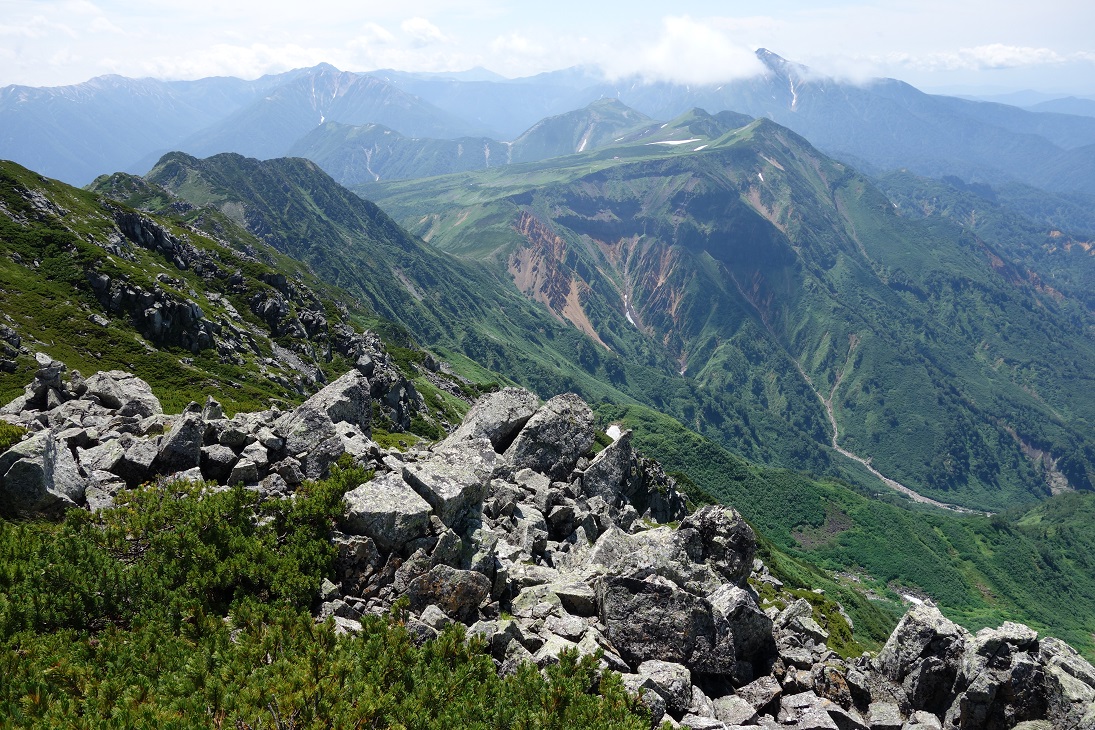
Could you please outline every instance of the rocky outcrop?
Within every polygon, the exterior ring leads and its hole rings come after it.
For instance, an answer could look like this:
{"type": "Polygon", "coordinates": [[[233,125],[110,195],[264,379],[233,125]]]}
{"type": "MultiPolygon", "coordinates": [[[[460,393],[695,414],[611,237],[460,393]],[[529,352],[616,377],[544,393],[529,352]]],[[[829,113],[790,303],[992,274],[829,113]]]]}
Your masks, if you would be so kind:
{"type": "Polygon", "coordinates": [[[460,622],[485,643],[500,672],[513,672],[524,661],[545,667],[566,650],[599,657],[602,667],[622,672],[624,684],[650,709],[653,720],[691,728],[948,729],[1061,728],[1095,730],[1095,668],[1067,645],[1013,622],[971,634],[928,604],[909,610],[878,655],[846,659],[829,649],[824,620],[809,601],[784,594],[783,604],[763,606],[751,584],[763,582],[779,592],[781,586],[756,556],[756,537],[737,510],[709,505],[689,515],[672,482],[657,465],[635,453],[627,433],[595,455],[592,412],[577,396],[559,396],[540,406],[532,394],[511,388],[484,396],[448,439],[403,453],[382,450],[369,440],[377,388],[389,364],[362,351],[356,367],[290,412],[269,411],[226,418],[214,400],[175,416],[163,415],[148,386],[124,373],[101,373],[85,380],[46,357],[28,390],[4,409],[6,416],[34,432],[0,457],[0,498],[5,511],[50,513],[79,505],[101,509],[121,490],[156,477],[238,480],[274,499],[287,498],[303,478],[322,475],[343,453],[370,467],[376,476],[345,493],[343,514],[334,537],[335,575],[322,586],[318,618],[353,632],[364,613],[386,613],[406,598],[405,624],[416,640],[429,640],[449,623],[460,622]]]}
{"type": "Polygon", "coordinates": [[[109,506],[118,490],[176,476],[214,481],[224,485],[240,483],[276,494],[289,494],[303,479],[323,477],[344,453],[363,464],[379,464],[383,454],[370,438],[374,385],[361,369],[376,373],[376,364],[363,355],[362,368],[348,372],[290,412],[275,410],[225,417],[219,404],[211,399],[203,406],[192,402],[182,414],[166,415],[148,383],[124,371],[98,372],[87,378],[44,355],[38,354],[39,369],[24,393],[0,410],[0,417],[28,429],[32,435],[0,456],[0,509],[10,513],[51,513],[85,505],[98,509],[109,506]]]}

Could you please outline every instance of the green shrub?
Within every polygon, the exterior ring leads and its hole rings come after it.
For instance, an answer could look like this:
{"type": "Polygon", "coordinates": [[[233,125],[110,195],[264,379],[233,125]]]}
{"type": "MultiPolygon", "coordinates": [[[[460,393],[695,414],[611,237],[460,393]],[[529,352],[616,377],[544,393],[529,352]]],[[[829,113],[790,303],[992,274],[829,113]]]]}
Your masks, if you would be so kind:
{"type": "Polygon", "coordinates": [[[0,453],[4,452],[20,441],[27,432],[25,428],[0,420],[0,453]]]}
{"type": "Polygon", "coordinates": [[[321,579],[330,573],[333,555],[328,536],[344,492],[369,478],[368,472],[344,463],[325,481],[305,483],[292,500],[264,501],[243,487],[211,493],[201,485],[172,484],[124,493],[118,506],[94,516],[74,509],[61,523],[0,521],[0,721],[0,727],[183,727],[599,728],[638,730],[649,727],[649,718],[615,675],[598,671],[596,658],[567,653],[543,675],[533,664],[500,678],[482,640],[467,641],[462,625],[452,625],[435,640],[416,647],[397,609],[391,617],[366,616],[358,633],[340,637],[333,622],[316,624],[310,612],[321,579]]]}

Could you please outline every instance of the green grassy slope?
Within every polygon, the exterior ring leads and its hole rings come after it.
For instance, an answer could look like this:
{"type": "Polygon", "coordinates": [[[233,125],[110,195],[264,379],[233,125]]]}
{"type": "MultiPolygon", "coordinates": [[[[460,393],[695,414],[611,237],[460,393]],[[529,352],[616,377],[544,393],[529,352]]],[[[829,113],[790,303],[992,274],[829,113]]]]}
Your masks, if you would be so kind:
{"type": "Polygon", "coordinates": [[[787,129],[766,121],[706,137],[694,113],[649,136],[583,155],[483,172],[358,188],[440,249],[485,262],[502,278],[536,255],[558,270],[558,276],[588,285],[581,307],[599,338],[615,352],[620,333],[640,332],[670,356],[692,386],[687,404],[653,393],[643,401],[668,412],[741,454],[768,463],[850,475],[823,453],[832,432],[819,397],[831,401],[843,446],[872,461],[883,473],[937,499],[993,510],[1049,496],[1054,478],[1032,454],[1040,451],[1074,466],[1066,479],[1073,488],[1090,485],[1090,422],[1095,415],[1090,376],[1095,350],[1092,332],[1069,315],[1071,305],[1049,294],[1002,252],[950,222],[903,217],[865,177],[825,157],[787,129]],[[783,443],[766,448],[750,424],[760,418],[776,424],[783,443]],[[723,407],[730,392],[737,408],[723,407]]]}
{"type": "Polygon", "coordinates": [[[331,343],[330,326],[364,321],[364,312],[349,295],[321,282],[304,267],[237,229],[228,238],[208,236],[178,220],[144,215],[144,220],[201,253],[208,265],[201,272],[175,264],[161,252],[126,239],[117,225],[118,217],[137,212],[112,200],[44,178],[13,163],[0,163],[0,305],[6,322],[21,338],[27,354],[11,353],[18,368],[0,377],[0,398],[4,403],[20,393],[35,371],[33,351],[43,351],[85,374],[104,369],[127,369],[150,382],[166,407],[176,410],[215,391],[229,410],[266,408],[272,398],[288,403],[300,398],[299,373],[271,359],[275,345],[289,350],[312,368],[337,374],[349,366],[336,351],[322,354],[331,343]],[[172,300],[198,305],[204,320],[224,332],[232,330],[246,346],[230,352],[210,346],[191,351],[168,338],[159,340],[138,326],[130,309],[107,309],[90,284],[95,274],[149,293],[161,292],[172,300]],[[306,309],[323,314],[328,324],[308,338],[279,331],[252,311],[251,301],[278,295],[271,283],[279,273],[296,286],[296,296],[286,299],[285,323],[306,309]]]}

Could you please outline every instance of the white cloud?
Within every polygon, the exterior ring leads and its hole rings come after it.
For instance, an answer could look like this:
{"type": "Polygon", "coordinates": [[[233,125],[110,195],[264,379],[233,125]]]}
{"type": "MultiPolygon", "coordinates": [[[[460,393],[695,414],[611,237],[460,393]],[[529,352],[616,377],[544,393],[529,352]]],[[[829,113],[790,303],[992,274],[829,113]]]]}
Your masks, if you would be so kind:
{"type": "Polygon", "coordinates": [[[1016,46],[995,43],[969,48],[961,48],[955,51],[917,55],[901,53],[892,54],[885,60],[902,65],[923,70],[938,71],[981,70],[1013,68],[1061,63],[1069,59],[1048,48],[1016,46]]]}
{"type": "Polygon", "coordinates": [[[382,45],[388,45],[396,42],[396,38],[392,33],[382,26],[371,22],[365,24],[362,28],[357,37],[350,41],[350,46],[366,46],[375,44],[382,45]]]}
{"type": "Polygon", "coordinates": [[[443,43],[449,40],[438,27],[425,18],[415,17],[403,21],[400,27],[409,37],[414,45],[419,47],[439,43],[443,43]]]}
{"type": "Polygon", "coordinates": [[[541,56],[545,50],[541,44],[518,32],[514,32],[503,36],[496,37],[490,44],[491,51],[497,54],[514,54],[522,56],[541,56]]]}
{"type": "Polygon", "coordinates": [[[232,75],[244,78],[256,78],[265,74],[285,71],[295,68],[308,67],[326,61],[342,68],[341,59],[332,54],[331,49],[317,48],[307,48],[294,44],[277,45],[257,44],[246,45],[217,44],[196,52],[188,52],[182,55],[153,57],[143,63],[143,73],[155,77],[171,79],[188,79],[222,75],[232,75]]]}
{"type": "Polygon", "coordinates": [[[0,36],[13,36],[31,39],[47,38],[56,32],[60,32],[71,38],[77,37],[75,31],[70,27],[64,24],[54,22],[41,15],[37,15],[20,22],[0,24],[0,36]]]}
{"type": "Polygon", "coordinates": [[[103,33],[124,34],[124,31],[105,17],[99,16],[94,19],[89,26],[91,31],[99,33],[103,33]]]}
{"type": "Polygon", "coordinates": [[[604,60],[602,64],[609,75],[616,78],[637,73],[650,81],[663,80],[684,83],[717,83],[756,75],[764,71],[764,67],[756,57],[753,48],[732,40],[724,33],[709,23],[700,22],[686,16],[664,18],[661,34],[655,41],[614,55],[604,60]]]}

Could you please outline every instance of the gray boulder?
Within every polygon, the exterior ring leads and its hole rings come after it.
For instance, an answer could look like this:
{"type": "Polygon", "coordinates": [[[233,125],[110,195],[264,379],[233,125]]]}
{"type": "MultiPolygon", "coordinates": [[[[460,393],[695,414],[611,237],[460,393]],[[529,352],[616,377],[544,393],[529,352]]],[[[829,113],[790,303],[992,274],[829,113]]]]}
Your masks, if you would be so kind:
{"type": "Polygon", "coordinates": [[[51,432],[44,431],[14,445],[0,456],[0,506],[5,512],[27,513],[55,513],[81,504],[84,500],[85,481],[81,476],[74,458],[66,445],[51,432]]]}
{"type": "Polygon", "coordinates": [[[427,461],[406,464],[402,471],[403,477],[434,509],[444,524],[450,526],[457,524],[464,515],[481,505],[487,494],[492,473],[498,457],[486,439],[476,439],[435,452],[427,461]]]}
{"type": "Polygon", "coordinates": [[[609,505],[615,504],[623,497],[628,496],[632,473],[633,452],[631,446],[632,431],[627,430],[618,439],[604,448],[593,460],[584,472],[581,481],[583,494],[588,497],[600,496],[609,505]]]}
{"type": "Polygon", "coordinates": [[[366,435],[370,433],[372,412],[369,381],[359,370],[350,370],[305,401],[297,410],[310,409],[321,411],[334,423],[345,422],[357,427],[366,435]]]}
{"type": "Polygon", "coordinates": [[[776,678],[767,674],[736,690],[736,695],[749,703],[758,714],[764,710],[782,695],[783,689],[776,678]]]}
{"type": "Polygon", "coordinates": [[[515,469],[528,468],[548,476],[554,480],[565,480],[573,470],[578,460],[592,445],[594,438],[592,409],[575,394],[564,394],[550,399],[531,417],[505,452],[506,457],[515,469]]]}
{"type": "Polygon", "coordinates": [[[434,604],[454,619],[467,623],[473,622],[477,615],[479,607],[490,594],[491,582],[482,574],[474,571],[462,570],[443,564],[432,567],[429,572],[412,580],[407,589],[411,610],[422,611],[429,605],[434,604]]]}
{"type": "Polygon", "coordinates": [[[935,606],[921,605],[913,608],[903,617],[879,654],[877,661],[882,674],[891,680],[902,685],[914,710],[926,710],[938,715],[946,711],[952,699],[956,680],[969,633],[943,616],[935,606]]]}
{"type": "Polygon", "coordinates": [[[607,576],[598,580],[597,589],[600,622],[605,625],[608,638],[630,665],[636,666],[646,660],[657,659],[683,664],[691,670],[705,673],[730,674],[735,664],[733,641],[728,625],[712,609],[708,602],[657,580],[641,580],[619,576],[607,576]]]}
{"type": "Polygon", "coordinates": [[[159,443],[159,451],[153,468],[160,473],[171,474],[200,466],[202,444],[206,426],[199,413],[188,412],[180,415],[176,420],[168,433],[163,436],[159,443]]]}
{"type": "Polygon", "coordinates": [[[487,394],[478,399],[469,411],[460,425],[442,444],[446,447],[465,441],[483,438],[488,439],[496,452],[503,453],[537,410],[538,398],[529,391],[517,388],[506,388],[499,391],[487,394]]]}
{"type": "Polygon", "coordinates": [[[83,381],[86,388],[85,395],[94,397],[105,407],[116,410],[121,415],[135,415],[143,418],[163,412],[160,402],[153,393],[149,384],[133,375],[123,371],[114,370],[97,372],[83,381]]]}
{"type": "Polygon", "coordinates": [[[215,444],[201,448],[201,455],[200,466],[204,477],[222,484],[229,484],[229,476],[238,457],[232,449],[220,444],[215,444]]]}
{"type": "Polygon", "coordinates": [[[752,724],[757,719],[757,711],[747,700],[736,695],[727,695],[713,701],[716,718],[728,726],[752,724]]]}
{"type": "Polygon", "coordinates": [[[776,648],[773,636],[773,621],[759,606],[751,593],[735,585],[725,584],[707,597],[713,608],[729,625],[734,638],[735,653],[738,662],[737,679],[742,682],[750,681],[754,676],[759,676],[774,656],[776,648]]]}
{"type": "Polygon", "coordinates": [[[653,687],[649,678],[629,673],[625,673],[620,676],[628,692],[639,697],[641,702],[651,712],[651,727],[658,727],[666,713],[666,701],[653,687]]]}
{"type": "Polygon", "coordinates": [[[346,533],[369,536],[384,551],[398,550],[410,541],[422,536],[427,532],[431,507],[398,474],[388,473],[361,485],[344,496],[346,508],[342,521],[343,529],[346,533]]]}
{"type": "Polygon", "coordinates": [[[128,486],[134,487],[151,479],[153,475],[152,465],[159,453],[158,439],[151,438],[147,439],[134,439],[127,446],[122,459],[117,462],[112,471],[125,480],[128,486]]]}
{"type": "Polygon", "coordinates": [[[742,517],[734,508],[712,505],[707,505],[681,521],[680,529],[695,529],[702,539],[702,557],[727,581],[743,587],[750,574],[756,549],[756,535],[742,517]]]}
{"type": "Polygon", "coordinates": [[[1045,638],[1039,643],[1038,654],[1041,663],[1044,667],[1047,709],[1047,718],[1052,721],[1055,727],[1072,727],[1095,728],[1095,669],[1065,642],[1055,638],[1045,638]]]}
{"type": "Polygon", "coordinates": [[[687,668],[681,664],[657,660],[648,660],[641,663],[638,667],[636,673],[645,680],[644,685],[652,688],[665,700],[668,711],[676,716],[681,716],[689,710],[692,698],[691,674],[687,668]]]}

